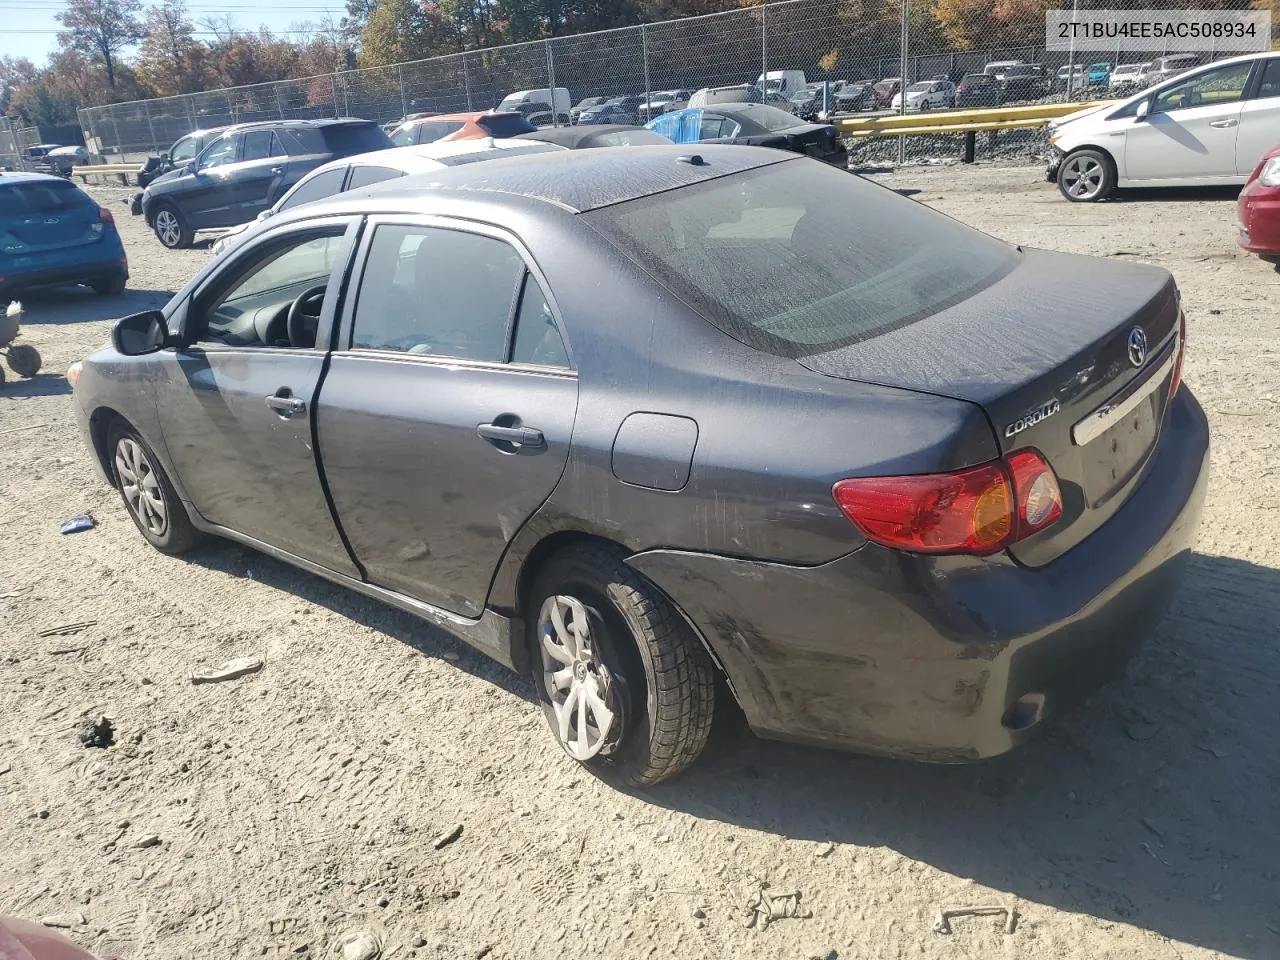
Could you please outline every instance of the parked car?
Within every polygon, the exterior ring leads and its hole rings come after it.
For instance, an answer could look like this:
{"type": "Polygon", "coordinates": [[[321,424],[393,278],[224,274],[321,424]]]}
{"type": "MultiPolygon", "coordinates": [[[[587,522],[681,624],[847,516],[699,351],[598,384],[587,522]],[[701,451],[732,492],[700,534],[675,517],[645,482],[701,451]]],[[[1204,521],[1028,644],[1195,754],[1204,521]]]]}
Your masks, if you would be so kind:
{"type": "Polygon", "coordinates": [[[70,179],[73,167],[87,165],[89,157],[87,149],[82,146],[62,146],[51,150],[45,157],[47,172],[70,179]]]}
{"type": "Polygon", "coordinates": [[[596,124],[556,128],[546,128],[520,135],[517,140],[538,141],[571,149],[607,147],[668,145],[673,141],[652,130],[638,126],[618,124],[596,124]]]}
{"type": "Polygon", "coordinates": [[[1083,63],[1066,64],[1058,69],[1054,83],[1054,92],[1065,92],[1069,89],[1074,92],[1083,88],[1087,85],[1087,71],[1083,63]]]}
{"type": "Polygon", "coordinates": [[[1008,60],[1006,61],[994,61],[985,65],[982,72],[1001,80],[1009,67],[1025,65],[1023,60],[1008,60]]]}
{"type": "Polygon", "coordinates": [[[1224,59],[1155,85],[1124,100],[1078,111],[1050,123],[1049,140],[1054,152],[1047,173],[1069,201],[1095,201],[1109,196],[1116,187],[1217,185],[1245,184],[1263,154],[1274,145],[1280,125],[1280,51],[1224,59]]]}
{"type": "Polygon", "coordinates": [[[229,127],[186,166],[151,183],[144,192],[140,204],[142,215],[163,245],[174,249],[190,246],[197,231],[236,226],[250,221],[276,201],[306,173],[332,159],[392,147],[392,140],[372,121],[338,118],[326,120],[296,120],[246,124],[229,127]]]}
{"type": "MultiPolygon", "coordinates": [[[[197,130],[180,138],[161,156],[147,158],[136,178],[139,187],[144,188],[162,176],[174,170],[180,169],[189,163],[214,139],[225,131],[227,127],[216,127],[207,129],[197,130]]],[[[135,216],[141,214],[141,191],[133,198],[136,208],[131,211],[135,216]]]]}
{"type": "Polygon", "coordinates": [[[70,181],[54,175],[23,173],[0,174],[0,307],[26,289],[63,284],[84,284],[101,294],[119,294],[125,289],[128,277],[128,261],[111,213],[70,181]]]}
{"type": "Polygon", "coordinates": [[[1112,66],[1111,62],[1099,62],[1089,65],[1086,74],[1086,85],[1092,87],[1103,86],[1107,86],[1109,83],[1112,66]]]}
{"type": "Polygon", "coordinates": [[[1040,64],[1018,64],[1009,66],[999,78],[1000,90],[1000,98],[1002,103],[1039,100],[1049,93],[1051,82],[1040,64]]]}
{"type": "Polygon", "coordinates": [[[642,787],[674,776],[703,750],[720,697],[732,696],[759,734],[929,761],[971,761],[1023,744],[1119,672],[1171,602],[1194,545],[1206,486],[1209,437],[1205,415],[1179,376],[1184,343],[1177,287],[1163,268],[1024,248],[993,239],[866,179],[776,151],[703,144],[694,163],[686,146],[580,151],[471,164],[308,205],[278,216],[228,256],[214,259],[163,308],[120,320],[108,345],[73,367],[72,406],[93,463],[151,546],[178,555],[212,533],[424,618],[531,678],[552,736],[570,756],[607,781],[642,787]]]}
{"type": "Polygon", "coordinates": [[[905,109],[909,112],[915,111],[919,112],[956,106],[956,87],[948,80],[932,80],[918,82],[895,94],[890,104],[891,108],[897,110],[903,107],[904,95],[906,104],[905,109]]]}
{"type": "Polygon", "coordinates": [[[272,207],[260,213],[254,221],[232,229],[216,240],[212,246],[212,254],[218,257],[242,241],[256,225],[288,210],[342,193],[411,174],[434,172],[458,165],[507,156],[552,152],[565,148],[548,143],[525,143],[520,140],[488,138],[484,140],[462,140],[388,149],[338,159],[322,165],[303,177],[272,207]]]}
{"type": "Polygon", "coordinates": [[[1000,81],[993,75],[982,73],[965,75],[956,88],[956,105],[962,108],[971,107],[991,107],[999,105],[1001,93],[1000,81]]]}
{"type": "Polygon", "coordinates": [[[893,98],[901,88],[901,80],[897,78],[885,78],[871,85],[875,109],[886,109],[891,105],[893,98]]]}
{"type": "Polygon", "coordinates": [[[763,104],[725,104],[704,108],[690,108],[657,118],[646,126],[676,143],[721,143],[772,147],[804,154],[841,167],[847,166],[848,154],[835,125],[807,123],[788,113],[763,104]]]}
{"type": "Polygon", "coordinates": [[[644,103],[644,97],[640,95],[629,95],[611,98],[604,103],[584,110],[579,116],[577,123],[585,125],[598,124],[615,124],[638,125],[638,107],[644,103]]]}
{"type": "Polygon", "coordinates": [[[1152,66],[1152,62],[1120,64],[1111,72],[1108,83],[1109,93],[1117,96],[1130,93],[1146,84],[1149,72],[1152,66]]]}
{"type": "Polygon", "coordinates": [[[876,105],[876,96],[869,81],[841,81],[839,87],[834,92],[834,102],[833,109],[837,112],[860,112],[874,109],[876,105]]]}
{"type": "Polygon", "coordinates": [[[689,99],[687,108],[703,107],[721,104],[738,103],[760,103],[764,101],[760,90],[753,85],[739,84],[719,87],[702,88],[694,92],[689,99]]]}
{"type": "Polygon", "coordinates": [[[584,98],[571,108],[569,112],[570,124],[576,124],[582,112],[586,110],[600,105],[608,101],[612,97],[608,96],[594,96],[584,98]]]}
{"type": "Polygon", "coordinates": [[[408,113],[399,119],[382,124],[381,128],[390,136],[398,129],[411,121],[440,116],[441,114],[435,111],[429,111],[425,112],[420,112],[408,113]]]}
{"type": "Polygon", "coordinates": [[[797,92],[806,88],[807,82],[804,72],[799,70],[773,70],[758,76],[755,87],[763,93],[772,92],[788,100],[797,92]]]}
{"type": "Polygon", "coordinates": [[[497,107],[497,112],[519,112],[537,127],[569,124],[572,102],[569,90],[563,87],[558,87],[553,90],[549,88],[516,91],[506,96],[497,107]]]}
{"type": "Polygon", "coordinates": [[[637,124],[643,124],[666,111],[668,106],[675,103],[686,104],[691,95],[691,91],[682,89],[653,92],[645,102],[640,103],[637,107],[637,124]]]}
{"type": "Polygon", "coordinates": [[[1239,226],[1238,243],[1242,248],[1274,263],[1280,263],[1280,145],[1264,155],[1251,174],[1237,201],[1239,226]]]}
{"type": "Polygon", "coordinates": [[[432,115],[422,119],[410,120],[394,130],[389,138],[396,147],[465,140],[480,140],[488,138],[509,138],[537,128],[519,111],[483,111],[466,113],[432,115]]]}
{"type": "Polygon", "coordinates": [[[1152,82],[1158,82],[1176,77],[1189,70],[1204,63],[1204,57],[1198,54],[1178,54],[1159,58],[1153,62],[1151,69],[1151,78],[1152,82]]]}
{"type": "Polygon", "coordinates": [[[48,172],[47,156],[51,151],[59,148],[61,144],[39,144],[27,147],[22,152],[22,158],[24,165],[32,172],[48,172]]]}

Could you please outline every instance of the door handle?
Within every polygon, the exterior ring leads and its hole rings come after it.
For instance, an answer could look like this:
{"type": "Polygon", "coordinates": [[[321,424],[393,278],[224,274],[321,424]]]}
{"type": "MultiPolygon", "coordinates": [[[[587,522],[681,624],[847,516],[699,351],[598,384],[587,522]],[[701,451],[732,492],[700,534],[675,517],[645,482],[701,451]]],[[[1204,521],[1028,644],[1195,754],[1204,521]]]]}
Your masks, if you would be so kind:
{"type": "Polygon", "coordinates": [[[504,426],[493,423],[484,423],[478,425],[476,429],[477,435],[486,440],[510,443],[514,446],[541,446],[544,442],[543,433],[538,429],[525,426],[504,426]]]}
{"type": "Polygon", "coordinates": [[[306,404],[304,400],[282,391],[265,397],[265,402],[268,407],[284,418],[288,418],[304,411],[306,404]]]}
{"type": "Polygon", "coordinates": [[[1215,128],[1228,128],[1236,126],[1239,121],[1235,119],[1225,119],[1221,120],[1213,121],[1208,125],[1215,128]]]}
{"type": "Polygon", "coordinates": [[[275,166],[270,169],[270,173],[274,175],[279,175],[284,172],[284,168],[281,166],[275,166]]]}

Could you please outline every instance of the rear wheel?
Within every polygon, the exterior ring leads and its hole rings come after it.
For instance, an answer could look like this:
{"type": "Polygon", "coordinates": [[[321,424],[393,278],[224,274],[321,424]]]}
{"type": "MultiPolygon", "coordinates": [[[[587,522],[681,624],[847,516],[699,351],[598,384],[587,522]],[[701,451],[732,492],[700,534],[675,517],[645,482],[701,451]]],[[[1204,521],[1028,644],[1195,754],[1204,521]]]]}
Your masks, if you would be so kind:
{"type": "Polygon", "coordinates": [[[167,248],[174,249],[189,247],[193,239],[193,233],[177,209],[170,204],[166,203],[158,207],[153,218],[153,229],[160,242],[167,248]]]}
{"type": "Polygon", "coordinates": [[[552,732],[564,750],[601,778],[621,786],[647,786],[675,776],[695,760],[707,742],[714,710],[714,666],[700,642],[670,602],[625,563],[626,552],[614,546],[594,544],[571,548],[553,557],[538,574],[529,596],[530,636],[536,687],[552,732]]]}
{"type": "Polygon", "coordinates": [[[1060,191],[1065,198],[1073,202],[1089,202],[1103,199],[1114,190],[1117,177],[1113,162],[1105,153],[1091,148],[1072,152],[1066,156],[1059,167],[1057,181],[1060,191]]]}
{"type": "Polygon", "coordinates": [[[111,457],[115,482],[130,515],[146,540],[156,549],[168,554],[180,554],[197,545],[204,537],[192,524],[184,506],[153,452],[140,435],[122,420],[117,420],[108,432],[108,450],[111,457]]]}
{"type": "Polygon", "coordinates": [[[42,359],[37,349],[31,346],[23,344],[10,346],[7,357],[7,362],[10,368],[21,377],[28,378],[34,377],[42,365],[42,359]]]}

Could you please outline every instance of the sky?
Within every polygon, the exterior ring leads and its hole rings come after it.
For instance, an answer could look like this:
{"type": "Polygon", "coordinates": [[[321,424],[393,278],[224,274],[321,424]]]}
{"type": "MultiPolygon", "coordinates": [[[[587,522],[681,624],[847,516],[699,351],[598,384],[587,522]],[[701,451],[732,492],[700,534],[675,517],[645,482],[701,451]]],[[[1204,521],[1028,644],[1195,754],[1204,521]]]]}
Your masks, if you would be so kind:
{"type": "MultiPolygon", "coordinates": [[[[230,16],[238,29],[249,30],[264,25],[276,33],[285,33],[305,21],[318,22],[330,16],[335,22],[345,14],[345,4],[340,0],[266,0],[257,4],[246,0],[188,0],[188,13],[196,23],[205,18],[230,16]]],[[[57,35],[60,25],[54,17],[65,8],[64,0],[0,0],[0,55],[28,57],[38,66],[43,66],[49,54],[58,50],[57,35]]],[[[208,40],[211,35],[198,25],[196,34],[208,40]]]]}

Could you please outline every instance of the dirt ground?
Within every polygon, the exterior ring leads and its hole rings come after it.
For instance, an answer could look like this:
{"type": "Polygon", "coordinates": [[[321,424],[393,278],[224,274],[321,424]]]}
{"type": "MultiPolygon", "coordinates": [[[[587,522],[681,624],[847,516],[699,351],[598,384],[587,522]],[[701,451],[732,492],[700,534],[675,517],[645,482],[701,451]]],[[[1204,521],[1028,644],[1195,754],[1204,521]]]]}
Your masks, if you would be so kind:
{"type": "Polygon", "coordinates": [[[730,723],[690,774],[641,796],[614,792],[580,770],[556,748],[525,682],[416,620],[226,542],[171,560],[145,545],[112,490],[96,482],[74,423],[64,369],[105,341],[110,318],[162,303],[209,256],[206,250],[168,252],[126,211],[119,188],[95,190],[116,213],[132,263],[131,292],[113,299],[66,291],[27,298],[24,337],[44,353],[45,373],[0,389],[0,916],[59,917],[82,944],[127,959],[335,956],[347,931],[372,931],[389,957],[502,958],[1173,958],[1280,957],[1280,777],[1277,772],[1280,605],[1280,272],[1235,248],[1231,192],[1142,195],[1100,205],[1068,205],[1034,168],[908,168],[883,179],[948,213],[1015,243],[1152,262],[1173,271],[1184,293],[1190,333],[1185,379],[1206,407],[1214,435],[1213,470],[1196,557],[1178,601],[1126,675],[1042,740],[992,763],[939,769],[760,742],[730,723]],[[772,892],[798,891],[810,916],[747,930],[742,910],[764,882],[772,892]],[[230,683],[192,686],[189,671],[245,654],[266,658],[262,672],[230,683]],[[949,936],[932,930],[941,906],[1015,905],[1020,921],[1010,935],[996,916],[957,919],[949,936]],[[76,734],[82,716],[112,718],[115,746],[86,749],[76,734]],[[59,522],[87,510],[98,522],[93,531],[62,537],[59,522]],[[461,823],[462,836],[437,851],[432,841],[461,823]]]}

